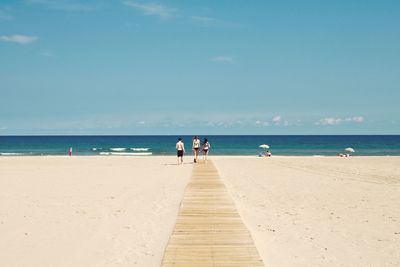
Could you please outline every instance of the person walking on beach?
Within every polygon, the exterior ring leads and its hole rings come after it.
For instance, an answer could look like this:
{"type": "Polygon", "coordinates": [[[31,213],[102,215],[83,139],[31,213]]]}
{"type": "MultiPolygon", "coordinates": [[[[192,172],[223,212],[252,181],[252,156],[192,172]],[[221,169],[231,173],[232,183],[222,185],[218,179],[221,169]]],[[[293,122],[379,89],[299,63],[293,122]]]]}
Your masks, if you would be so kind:
{"type": "Polygon", "coordinates": [[[183,155],[185,151],[184,144],[181,138],[178,138],[178,142],[176,144],[177,155],[178,165],[181,164],[183,164],[183,155]]]}
{"type": "Polygon", "coordinates": [[[198,163],[197,162],[200,146],[200,138],[199,140],[198,136],[194,136],[193,140],[192,147],[194,154],[194,163],[198,163]]]}
{"type": "Polygon", "coordinates": [[[204,158],[205,161],[207,161],[207,158],[209,150],[211,146],[210,143],[209,143],[207,138],[205,138],[203,142],[202,147],[204,158]]]}

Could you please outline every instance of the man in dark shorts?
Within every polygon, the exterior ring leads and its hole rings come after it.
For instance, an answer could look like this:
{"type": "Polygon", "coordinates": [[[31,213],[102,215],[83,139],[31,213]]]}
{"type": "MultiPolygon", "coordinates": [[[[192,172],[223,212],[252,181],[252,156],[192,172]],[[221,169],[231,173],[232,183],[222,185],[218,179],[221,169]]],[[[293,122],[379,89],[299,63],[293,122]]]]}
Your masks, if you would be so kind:
{"type": "Polygon", "coordinates": [[[178,142],[176,144],[177,155],[178,165],[181,164],[183,164],[183,155],[185,151],[184,144],[181,138],[178,138],[178,142]]]}

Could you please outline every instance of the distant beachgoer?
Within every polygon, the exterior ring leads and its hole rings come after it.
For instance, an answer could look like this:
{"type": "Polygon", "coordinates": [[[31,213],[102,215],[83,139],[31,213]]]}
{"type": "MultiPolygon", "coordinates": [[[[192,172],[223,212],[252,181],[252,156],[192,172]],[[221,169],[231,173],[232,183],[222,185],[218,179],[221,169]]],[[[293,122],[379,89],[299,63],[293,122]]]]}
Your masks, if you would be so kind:
{"type": "Polygon", "coordinates": [[[209,150],[211,146],[210,143],[209,143],[207,138],[205,138],[202,145],[202,148],[204,156],[204,160],[207,161],[207,158],[209,150]]]}
{"type": "Polygon", "coordinates": [[[69,152],[69,156],[72,156],[72,147],[70,147],[69,152]]]}
{"type": "Polygon", "coordinates": [[[183,155],[185,151],[184,144],[181,138],[178,138],[178,142],[176,144],[177,155],[178,165],[181,164],[183,164],[183,155]]]}
{"type": "Polygon", "coordinates": [[[271,157],[272,156],[272,152],[268,150],[267,150],[265,151],[264,151],[260,153],[259,152],[259,157],[271,157]]]}
{"type": "Polygon", "coordinates": [[[192,147],[194,154],[194,163],[198,162],[197,161],[200,147],[200,138],[199,140],[198,136],[194,136],[193,140],[192,147]]]}

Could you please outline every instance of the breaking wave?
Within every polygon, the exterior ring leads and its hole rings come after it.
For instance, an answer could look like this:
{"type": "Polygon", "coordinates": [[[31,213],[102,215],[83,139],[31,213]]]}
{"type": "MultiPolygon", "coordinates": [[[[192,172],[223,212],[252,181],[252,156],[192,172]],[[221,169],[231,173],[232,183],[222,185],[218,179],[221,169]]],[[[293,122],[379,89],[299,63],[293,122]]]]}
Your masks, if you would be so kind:
{"type": "Polygon", "coordinates": [[[127,156],[148,156],[153,154],[150,152],[138,152],[134,153],[130,152],[101,152],[98,154],[103,155],[110,155],[127,156]]]}
{"type": "Polygon", "coordinates": [[[130,150],[135,151],[148,151],[151,149],[149,148],[130,148],[130,150]]]}
{"type": "Polygon", "coordinates": [[[124,151],[128,149],[126,148],[110,148],[110,150],[115,151],[124,151]]]}

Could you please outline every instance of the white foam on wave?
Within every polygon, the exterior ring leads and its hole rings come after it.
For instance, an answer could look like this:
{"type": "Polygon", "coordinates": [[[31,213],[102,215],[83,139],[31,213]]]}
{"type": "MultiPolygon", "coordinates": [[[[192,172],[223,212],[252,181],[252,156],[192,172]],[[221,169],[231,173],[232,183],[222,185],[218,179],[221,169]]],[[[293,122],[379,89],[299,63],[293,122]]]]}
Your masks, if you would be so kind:
{"type": "Polygon", "coordinates": [[[138,152],[132,153],[134,152],[101,152],[98,154],[103,155],[108,155],[125,156],[148,156],[153,154],[150,152],[138,152]]]}
{"type": "Polygon", "coordinates": [[[148,156],[153,154],[150,152],[139,152],[135,153],[125,152],[111,152],[112,155],[129,156],[148,156]]]}
{"type": "Polygon", "coordinates": [[[151,149],[149,148],[130,148],[130,150],[135,151],[148,151],[151,149]]]}
{"type": "Polygon", "coordinates": [[[124,151],[128,149],[126,148],[110,148],[110,150],[115,151],[124,151]]]}
{"type": "Polygon", "coordinates": [[[1,156],[13,156],[26,155],[23,153],[9,153],[3,152],[5,153],[0,153],[1,156]]]}

